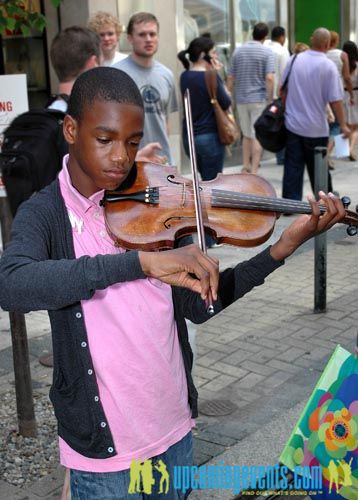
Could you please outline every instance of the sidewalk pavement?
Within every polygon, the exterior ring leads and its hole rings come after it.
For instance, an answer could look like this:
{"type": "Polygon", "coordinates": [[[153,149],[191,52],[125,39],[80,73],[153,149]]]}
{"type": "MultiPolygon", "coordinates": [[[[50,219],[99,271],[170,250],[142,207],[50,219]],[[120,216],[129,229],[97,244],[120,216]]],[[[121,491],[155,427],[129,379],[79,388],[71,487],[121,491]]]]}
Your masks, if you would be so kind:
{"type": "MultiPolygon", "coordinates": [[[[196,338],[195,380],[199,393],[199,416],[194,434],[194,458],[197,465],[222,461],[227,465],[268,465],[276,462],[294,426],[328,359],[338,343],[353,352],[358,327],[356,266],[358,253],[358,238],[348,236],[344,225],[331,229],[328,235],[327,294],[327,313],[314,314],[314,245],[312,241],[305,244],[278,270],[269,277],[264,284],[197,329],[196,338]]],[[[47,394],[53,371],[38,364],[38,356],[45,350],[51,350],[48,321],[46,312],[37,312],[26,315],[34,393],[47,394]]],[[[0,479],[0,497],[17,500],[52,499],[59,498],[63,479],[63,470],[59,467],[48,476],[21,488],[11,485],[0,479]]],[[[281,217],[277,223],[273,235],[266,244],[252,249],[223,246],[209,251],[220,260],[220,267],[225,268],[248,258],[275,241],[284,228],[293,221],[293,217],[281,217]]],[[[13,389],[11,345],[7,313],[0,312],[0,394],[13,389]]],[[[352,210],[358,202],[358,162],[336,161],[336,168],[333,174],[334,189],[352,198],[352,210]]],[[[271,159],[262,163],[259,173],[270,181],[280,195],[282,168],[271,159]]],[[[196,499],[231,499],[233,494],[230,490],[211,491],[194,491],[189,498],[196,499]]],[[[238,167],[231,167],[226,173],[240,172],[238,167]]],[[[307,178],[304,191],[308,194],[310,190],[307,178]]]]}

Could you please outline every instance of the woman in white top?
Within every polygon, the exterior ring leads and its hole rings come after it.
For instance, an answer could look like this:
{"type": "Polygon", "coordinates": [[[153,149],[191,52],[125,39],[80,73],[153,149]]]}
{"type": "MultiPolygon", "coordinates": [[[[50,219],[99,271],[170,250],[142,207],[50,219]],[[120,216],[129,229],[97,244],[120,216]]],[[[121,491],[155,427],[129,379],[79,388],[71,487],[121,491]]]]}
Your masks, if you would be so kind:
{"type": "Polygon", "coordinates": [[[91,30],[95,31],[100,36],[102,57],[101,64],[103,66],[111,66],[123,59],[127,57],[127,55],[119,52],[117,49],[122,28],[117,18],[108,12],[98,11],[89,19],[88,26],[91,30]]]}

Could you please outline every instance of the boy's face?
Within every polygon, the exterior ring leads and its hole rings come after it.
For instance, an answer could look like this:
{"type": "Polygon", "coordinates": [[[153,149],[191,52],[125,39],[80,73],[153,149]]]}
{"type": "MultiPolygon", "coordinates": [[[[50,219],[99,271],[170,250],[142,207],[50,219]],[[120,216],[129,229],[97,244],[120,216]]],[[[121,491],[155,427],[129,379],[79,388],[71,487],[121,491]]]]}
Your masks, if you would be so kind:
{"type": "Polygon", "coordinates": [[[102,189],[112,190],[118,187],[127,177],[133,164],[143,132],[144,116],[142,108],[133,104],[118,103],[113,101],[95,100],[92,104],[85,107],[79,122],[67,114],[64,121],[64,135],[70,146],[70,151],[68,167],[73,186],[83,195],[87,197],[102,189]]]}

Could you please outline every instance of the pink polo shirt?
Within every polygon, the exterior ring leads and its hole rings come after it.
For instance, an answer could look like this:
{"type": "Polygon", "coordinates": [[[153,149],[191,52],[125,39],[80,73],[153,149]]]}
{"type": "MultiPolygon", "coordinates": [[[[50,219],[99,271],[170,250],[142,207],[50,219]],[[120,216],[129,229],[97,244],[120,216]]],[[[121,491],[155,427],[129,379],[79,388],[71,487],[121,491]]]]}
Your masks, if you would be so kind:
{"type": "MultiPolygon", "coordinates": [[[[61,464],[69,468],[92,472],[112,472],[128,469],[133,458],[143,460],[164,452],[188,433],[192,426],[185,373],[174,316],[171,288],[157,279],[148,278],[115,284],[103,290],[98,290],[91,299],[81,301],[91,354],[99,390],[100,399],[113,436],[117,455],[106,459],[93,459],[85,457],[71,449],[63,439],[59,439],[61,464]]],[[[98,206],[104,191],[99,191],[87,199],[73,187],[67,168],[67,157],[65,157],[62,171],[59,175],[60,188],[73,230],[74,247],[76,256],[121,253],[123,249],[115,247],[105,228],[103,207],[98,206]]]]}

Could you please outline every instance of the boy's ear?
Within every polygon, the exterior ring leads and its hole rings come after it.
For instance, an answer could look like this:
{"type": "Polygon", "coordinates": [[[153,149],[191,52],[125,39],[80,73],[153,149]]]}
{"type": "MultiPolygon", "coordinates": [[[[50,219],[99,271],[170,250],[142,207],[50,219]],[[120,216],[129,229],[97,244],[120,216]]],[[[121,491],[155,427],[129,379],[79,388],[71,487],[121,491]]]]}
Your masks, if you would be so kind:
{"type": "Polygon", "coordinates": [[[67,143],[70,144],[74,144],[76,141],[78,126],[78,124],[76,120],[71,116],[67,114],[64,119],[63,126],[63,131],[64,137],[67,143]]]}

